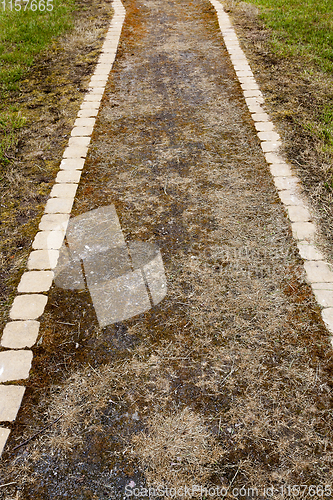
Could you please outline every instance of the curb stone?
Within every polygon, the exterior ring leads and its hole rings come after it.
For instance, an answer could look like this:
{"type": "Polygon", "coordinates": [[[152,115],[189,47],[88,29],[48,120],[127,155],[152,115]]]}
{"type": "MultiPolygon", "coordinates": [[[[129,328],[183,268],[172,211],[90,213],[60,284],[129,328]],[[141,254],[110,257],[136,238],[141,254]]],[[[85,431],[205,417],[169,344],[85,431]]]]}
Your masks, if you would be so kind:
{"type": "MultiPolygon", "coordinates": [[[[36,320],[43,314],[48,298],[46,294],[52,286],[53,274],[52,269],[56,266],[59,254],[59,249],[62,245],[79,181],[84,164],[103,93],[116,56],[119,40],[126,12],[120,0],[113,0],[114,15],[105,38],[99,59],[79,111],[60,165],[56,179],[39,225],[39,230],[34,239],[27,266],[28,270],[22,275],[13,304],[9,313],[10,321],[6,324],[0,339],[0,346],[8,350],[0,352],[0,423],[14,421],[21,404],[25,389],[23,385],[3,385],[1,382],[18,381],[28,378],[33,356],[32,351],[24,349],[33,346],[37,341],[40,323],[36,320]]],[[[10,434],[10,429],[0,426],[0,458],[10,434]]]]}
{"type": "MultiPolygon", "coordinates": [[[[307,279],[311,286],[318,303],[322,308],[322,318],[329,332],[333,335],[333,271],[328,263],[324,261],[323,257],[315,244],[315,236],[318,232],[315,224],[311,220],[309,205],[301,193],[300,180],[278,152],[281,145],[281,140],[264,106],[265,102],[259,87],[252,72],[250,65],[239,43],[238,38],[228,15],[220,1],[216,0],[209,0],[216,11],[221,32],[232,63],[244,95],[245,101],[252,116],[255,128],[272,175],[281,201],[284,205],[290,221],[293,235],[296,240],[301,256],[304,261],[304,267],[307,279]]],[[[333,347],[333,336],[330,341],[333,347]]]]}

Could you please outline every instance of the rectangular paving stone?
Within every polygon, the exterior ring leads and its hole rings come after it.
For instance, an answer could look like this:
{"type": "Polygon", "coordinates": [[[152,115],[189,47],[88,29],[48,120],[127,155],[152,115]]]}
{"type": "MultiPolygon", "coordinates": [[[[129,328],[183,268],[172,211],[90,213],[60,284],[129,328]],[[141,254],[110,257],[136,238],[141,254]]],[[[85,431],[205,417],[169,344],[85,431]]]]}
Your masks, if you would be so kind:
{"type": "MultiPolygon", "coordinates": [[[[266,113],[255,113],[251,115],[253,120],[256,122],[266,122],[270,121],[270,118],[268,114],[266,113]]],[[[274,163],[274,162],[275,161],[271,162],[274,163]]]]}
{"type": "Polygon", "coordinates": [[[243,90],[244,97],[247,98],[257,97],[261,97],[262,95],[261,91],[258,89],[252,89],[250,90],[243,90]]]}
{"type": "Polygon", "coordinates": [[[281,146],[281,142],[279,141],[274,142],[266,141],[265,142],[261,142],[261,147],[264,153],[269,152],[273,152],[277,151],[280,147],[281,146]]]}
{"type": "Polygon", "coordinates": [[[299,181],[297,177],[295,176],[284,176],[280,177],[274,177],[274,182],[277,189],[282,191],[283,190],[290,190],[295,191],[299,186],[299,181]]]}
{"type": "Polygon", "coordinates": [[[306,207],[298,206],[289,206],[288,205],[287,210],[289,217],[292,222],[307,222],[311,220],[311,216],[308,209],[306,207]]]}
{"type": "Polygon", "coordinates": [[[313,260],[311,261],[318,260],[324,260],[324,257],[322,253],[312,244],[308,244],[304,242],[300,241],[296,243],[299,250],[299,252],[302,258],[306,260],[313,260]]]}
{"type": "Polygon", "coordinates": [[[89,94],[91,93],[87,94],[86,95],[84,98],[84,102],[100,102],[102,98],[102,95],[100,94],[89,94]]]}
{"type": "Polygon", "coordinates": [[[28,378],[31,367],[32,360],[33,354],[31,350],[9,350],[0,352],[0,382],[16,381],[28,378]]]}
{"type": "Polygon", "coordinates": [[[77,118],[75,121],[74,126],[77,127],[94,127],[96,121],[95,118],[77,118]]]}
{"type": "Polygon", "coordinates": [[[74,198],[77,190],[78,184],[70,183],[63,184],[63,183],[58,184],[56,183],[53,187],[50,194],[50,197],[72,198],[74,198]]]}
{"type": "Polygon", "coordinates": [[[3,452],[8,438],[10,434],[10,429],[4,428],[5,427],[0,427],[0,458],[3,452]]]}
{"type": "Polygon", "coordinates": [[[44,270],[53,269],[56,267],[59,254],[59,250],[51,249],[45,249],[40,250],[35,250],[31,252],[28,261],[27,266],[29,270],[44,270]]]}
{"type": "Polygon", "coordinates": [[[268,141],[275,142],[280,141],[280,136],[277,132],[273,131],[263,131],[257,133],[258,136],[261,141],[268,141]]]}
{"type": "Polygon", "coordinates": [[[316,290],[315,288],[314,293],[317,301],[321,306],[326,307],[333,307],[333,291],[327,290],[316,290]]]}
{"type": "Polygon", "coordinates": [[[39,231],[36,235],[34,240],[32,244],[32,248],[36,250],[59,250],[63,242],[64,237],[65,233],[64,231],[39,231]]]}
{"type": "Polygon", "coordinates": [[[43,313],[48,300],[46,295],[38,294],[30,294],[28,295],[20,295],[15,298],[11,309],[9,313],[9,317],[13,320],[35,320],[39,318],[43,313]]]}
{"type": "Polygon", "coordinates": [[[80,127],[74,127],[71,132],[71,136],[73,137],[82,136],[91,136],[93,130],[93,126],[82,126],[80,127]]]}
{"type": "Polygon", "coordinates": [[[310,282],[328,282],[333,283],[333,273],[327,263],[323,261],[305,261],[304,264],[307,276],[310,282]]]}
{"type": "MultiPolygon", "coordinates": [[[[329,307],[331,308],[327,308],[323,309],[322,314],[323,321],[324,321],[328,330],[332,333],[333,333],[333,308],[329,307]]],[[[332,344],[332,339],[331,342],[332,344]]]]}
{"type": "Polygon", "coordinates": [[[271,174],[275,177],[286,177],[293,176],[293,174],[290,168],[287,164],[283,163],[279,163],[277,164],[272,164],[269,166],[271,174]]]}
{"type": "Polygon", "coordinates": [[[85,160],[86,159],[82,158],[76,157],[78,158],[65,158],[61,161],[60,165],[60,169],[67,170],[82,170],[84,166],[85,160]]]}
{"type": "MultiPolygon", "coordinates": [[[[90,110],[99,110],[100,105],[100,101],[92,102],[87,102],[83,101],[81,104],[80,109],[83,110],[87,109],[90,110]]],[[[90,87],[90,84],[89,85],[90,87]]]]}
{"type": "Polygon", "coordinates": [[[298,193],[298,190],[283,190],[278,192],[278,195],[283,203],[286,205],[299,205],[303,207],[304,203],[302,199],[298,193]]]}
{"type": "Polygon", "coordinates": [[[17,415],[19,409],[21,405],[22,400],[25,390],[25,386],[9,385],[0,385],[0,422],[10,422],[14,421],[17,415]]]}
{"type": "Polygon", "coordinates": [[[71,159],[86,158],[88,150],[88,147],[80,146],[68,146],[65,150],[63,154],[63,158],[66,159],[71,159]]]}
{"type": "Polygon", "coordinates": [[[53,278],[54,274],[52,271],[30,271],[24,273],[21,278],[20,282],[18,286],[18,293],[34,293],[45,292],[49,290],[52,285],[53,278]]]}
{"type": "Polygon", "coordinates": [[[90,143],[90,137],[80,136],[82,137],[77,136],[75,137],[70,137],[68,142],[69,146],[82,147],[88,147],[90,143]]]}
{"type": "Polygon", "coordinates": [[[268,164],[285,163],[285,160],[279,155],[275,153],[269,152],[265,154],[265,157],[268,164]]]}
{"type": "Polygon", "coordinates": [[[40,231],[41,230],[48,230],[53,231],[51,230],[62,231],[66,231],[68,224],[69,218],[70,218],[69,214],[44,214],[41,219],[39,226],[40,231]]]}
{"type": "Polygon", "coordinates": [[[258,132],[269,132],[274,131],[274,126],[272,122],[268,121],[263,121],[265,122],[257,122],[255,123],[255,127],[258,132]]]}
{"type": "Polygon", "coordinates": [[[66,214],[71,212],[72,207],[74,200],[74,198],[50,198],[47,202],[45,208],[45,212],[48,213],[62,213],[66,214]]]}
{"type": "Polygon", "coordinates": [[[4,329],[0,344],[3,347],[11,349],[23,349],[26,347],[32,347],[36,343],[39,331],[40,322],[36,321],[12,321],[7,323],[4,329]]]}
{"type": "Polygon", "coordinates": [[[60,171],[59,171],[56,178],[56,182],[59,183],[79,183],[81,175],[81,172],[78,170],[62,170],[60,171]]]}
{"type": "Polygon", "coordinates": [[[244,78],[242,80],[244,83],[241,82],[241,87],[243,91],[254,90],[259,90],[259,87],[255,80],[249,77],[248,79],[244,78]]]}
{"type": "Polygon", "coordinates": [[[305,240],[312,243],[314,242],[314,240],[316,232],[316,228],[314,224],[310,222],[293,222],[291,225],[293,235],[296,239],[301,240],[305,240]]]}
{"type": "Polygon", "coordinates": [[[317,282],[315,283],[311,283],[311,286],[313,290],[329,290],[333,291],[333,283],[321,283],[317,282]]]}
{"type": "Polygon", "coordinates": [[[90,109],[80,109],[78,113],[78,117],[82,118],[91,117],[97,117],[98,113],[98,109],[94,109],[88,108],[90,109]]]}

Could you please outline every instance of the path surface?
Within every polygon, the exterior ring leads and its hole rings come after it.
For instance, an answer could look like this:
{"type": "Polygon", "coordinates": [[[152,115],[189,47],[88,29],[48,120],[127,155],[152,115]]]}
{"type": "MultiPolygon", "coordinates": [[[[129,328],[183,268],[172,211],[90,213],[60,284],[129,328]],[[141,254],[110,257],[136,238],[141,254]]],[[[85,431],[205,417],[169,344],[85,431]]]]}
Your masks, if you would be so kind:
{"type": "Polygon", "coordinates": [[[125,1],[127,13],[117,58],[107,86],[89,154],[72,214],[76,216],[109,204],[115,205],[125,240],[155,243],[161,251],[168,285],[167,297],[144,314],[100,329],[88,293],[53,288],[42,325],[43,344],[35,349],[34,368],[24,406],[16,426],[30,436],[31,417],[41,428],[45,412],[52,422],[69,408],[85,408],[83,418],[79,411],[59,420],[43,441],[34,441],[19,451],[14,473],[8,465],[1,478],[5,482],[23,474],[23,464],[28,464],[31,483],[21,484],[24,499],[101,498],[123,498],[126,485],[144,486],[149,481],[155,484],[183,485],[204,484],[250,488],[285,484],[329,484],[332,470],[329,417],[330,412],[329,341],[313,296],[304,278],[303,269],[284,209],[280,202],[219,30],[215,12],[208,1],[125,1]],[[59,385],[50,402],[41,396],[52,383],[59,385]],[[66,457],[61,451],[51,455],[50,446],[67,447],[66,457]],[[80,372],[66,383],[69,373],[80,372]],[[83,406],[90,400],[94,411],[83,406]]]}

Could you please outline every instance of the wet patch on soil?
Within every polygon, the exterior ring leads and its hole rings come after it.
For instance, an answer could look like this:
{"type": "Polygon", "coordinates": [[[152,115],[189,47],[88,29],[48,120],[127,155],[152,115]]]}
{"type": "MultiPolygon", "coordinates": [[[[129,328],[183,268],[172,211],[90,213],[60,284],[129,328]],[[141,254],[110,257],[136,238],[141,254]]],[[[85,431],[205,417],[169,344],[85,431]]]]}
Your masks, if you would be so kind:
{"type": "Polygon", "coordinates": [[[33,368],[23,406],[13,427],[0,476],[2,483],[13,481],[17,484],[0,491],[0,498],[16,494],[23,499],[70,498],[82,499],[125,498],[125,486],[166,484],[170,486],[197,484],[242,487],[289,484],[330,484],[332,465],[330,414],[332,410],[331,354],[328,335],[321,321],[320,311],[304,278],[303,269],[284,209],[280,204],[219,31],[214,11],[206,0],[162,2],[158,0],[128,0],[120,48],[105,94],[73,212],[74,216],[105,205],[115,204],[126,240],[153,242],[161,248],[168,284],[167,298],[146,313],[100,330],[88,292],[69,292],[53,287],[41,328],[42,339],[35,349],[33,368]],[[33,436],[48,423],[51,427],[16,451],[14,445],[33,436]]]}

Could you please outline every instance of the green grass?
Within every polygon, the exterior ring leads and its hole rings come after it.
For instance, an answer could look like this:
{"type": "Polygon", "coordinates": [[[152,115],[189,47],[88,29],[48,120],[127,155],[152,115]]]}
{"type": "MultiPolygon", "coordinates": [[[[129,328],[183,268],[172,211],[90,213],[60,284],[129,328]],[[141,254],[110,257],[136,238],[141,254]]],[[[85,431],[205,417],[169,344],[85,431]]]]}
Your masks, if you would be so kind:
{"type": "MultiPolygon", "coordinates": [[[[33,64],[36,57],[52,43],[54,39],[72,27],[72,13],[75,8],[75,0],[49,0],[49,7],[47,7],[47,0],[16,0],[16,11],[15,7],[15,0],[0,0],[0,97],[4,100],[19,88],[19,81],[33,64]]],[[[17,130],[23,126],[26,120],[11,108],[4,113],[0,114],[0,163],[8,163],[6,152],[16,143],[17,130]]]]}
{"type": "Polygon", "coordinates": [[[272,28],[272,36],[274,49],[282,55],[289,55],[300,54],[311,60],[323,70],[333,74],[333,0],[245,0],[259,8],[262,17],[267,27],[272,28]]]}

